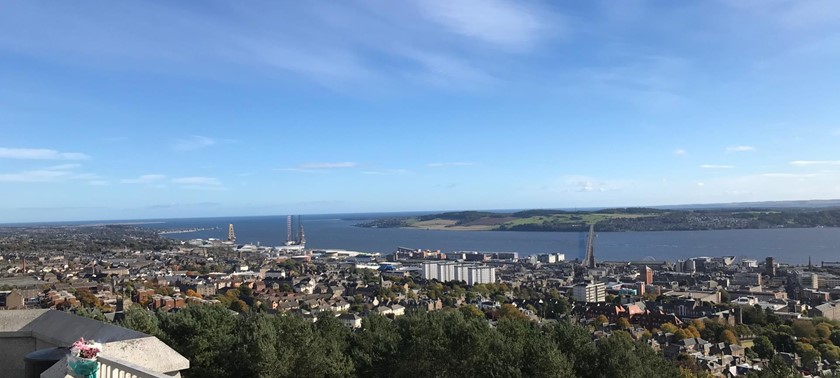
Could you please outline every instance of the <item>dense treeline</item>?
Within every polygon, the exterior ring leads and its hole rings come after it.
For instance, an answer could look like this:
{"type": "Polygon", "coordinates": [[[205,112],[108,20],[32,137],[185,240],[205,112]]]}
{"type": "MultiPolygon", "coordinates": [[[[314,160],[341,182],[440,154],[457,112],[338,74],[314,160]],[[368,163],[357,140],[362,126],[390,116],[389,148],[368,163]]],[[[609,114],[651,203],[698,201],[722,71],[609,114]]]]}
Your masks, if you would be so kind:
{"type": "Polygon", "coordinates": [[[135,308],[128,311],[124,326],[157,336],[191,360],[191,368],[183,374],[187,377],[535,377],[676,377],[681,375],[679,368],[662,358],[647,345],[633,340],[627,332],[617,331],[610,337],[592,341],[589,330],[563,322],[542,326],[517,318],[503,318],[492,328],[485,319],[460,311],[426,313],[420,312],[411,313],[393,320],[378,316],[364,317],[362,329],[352,331],[332,316],[323,316],[314,324],[294,315],[270,315],[263,313],[236,315],[223,308],[214,306],[190,306],[180,312],[154,314],[135,308]]]}
{"type": "MultiPolygon", "coordinates": [[[[597,221],[596,230],[602,232],[640,231],[670,231],[785,228],[840,227],[840,210],[798,211],[762,211],[758,210],[730,211],[713,210],[683,211],[666,211],[638,208],[640,209],[610,209],[594,212],[590,214],[628,214],[632,215],[651,214],[647,216],[631,217],[618,217],[597,221]]],[[[549,218],[539,222],[519,224],[504,224],[499,227],[499,231],[536,231],[579,232],[588,230],[588,222],[581,218],[569,217],[571,218],[549,218]]],[[[558,212],[528,211],[516,214],[536,216],[541,215],[559,214],[558,212]]]]}
{"type": "Polygon", "coordinates": [[[457,225],[473,222],[485,218],[502,218],[509,217],[509,214],[496,213],[483,211],[463,211],[459,212],[449,212],[436,214],[426,215],[418,217],[418,221],[425,221],[438,219],[455,220],[457,225]]]}

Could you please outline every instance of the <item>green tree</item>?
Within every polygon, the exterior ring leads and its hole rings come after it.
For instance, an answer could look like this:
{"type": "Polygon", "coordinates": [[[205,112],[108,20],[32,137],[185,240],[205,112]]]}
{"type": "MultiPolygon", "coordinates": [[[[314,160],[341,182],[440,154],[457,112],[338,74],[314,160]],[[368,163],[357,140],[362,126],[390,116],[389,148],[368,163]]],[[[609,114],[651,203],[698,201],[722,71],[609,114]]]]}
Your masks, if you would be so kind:
{"type": "Polygon", "coordinates": [[[731,300],[731,295],[725,290],[721,289],[720,291],[721,301],[723,303],[729,303],[731,300]]]}
{"type": "Polygon", "coordinates": [[[133,305],[125,310],[125,317],[120,325],[126,328],[132,329],[136,331],[155,336],[162,337],[158,319],[155,315],[138,305],[133,305]]]}
{"type": "Polygon", "coordinates": [[[108,320],[99,308],[80,307],[75,309],[75,313],[76,315],[96,320],[104,322],[108,320]]]}
{"type": "Polygon", "coordinates": [[[819,351],[815,349],[812,345],[806,343],[798,342],[796,344],[796,353],[800,355],[803,364],[819,360],[821,356],[819,351]]]}
{"type": "Polygon", "coordinates": [[[770,363],[762,370],[758,372],[752,372],[747,375],[748,378],[791,378],[800,377],[801,375],[789,365],[779,356],[774,356],[770,361],[770,363]]]}
{"type": "Polygon", "coordinates": [[[392,326],[389,319],[378,315],[370,315],[362,319],[362,326],[360,330],[352,334],[350,344],[350,352],[356,371],[356,376],[371,377],[390,377],[394,369],[394,364],[399,362],[399,348],[401,337],[396,328],[392,326]]]}
{"type": "Polygon", "coordinates": [[[830,338],[831,334],[831,327],[829,324],[825,323],[820,323],[815,326],[815,332],[816,336],[823,339],[827,339],[830,338]]]}
{"type": "Polygon", "coordinates": [[[753,349],[758,356],[763,359],[770,359],[775,353],[775,349],[771,341],[765,336],[758,336],[753,340],[754,344],[753,349]]]}
{"type": "Polygon", "coordinates": [[[233,362],[233,352],[236,339],[234,332],[237,317],[224,308],[216,306],[196,305],[190,305],[176,313],[158,313],[161,333],[165,342],[174,349],[189,358],[191,367],[187,372],[192,377],[228,377],[238,375],[230,367],[238,365],[233,362]]]}
{"type": "Polygon", "coordinates": [[[500,308],[497,313],[497,314],[500,319],[505,318],[518,318],[523,319],[527,316],[523,313],[516,307],[511,304],[502,304],[500,308]]]}
{"type": "Polygon", "coordinates": [[[811,321],[807,320],[795,320],[792,325],[793,334],[798,337],[814,338],[816,335],[816,329],[811,321]]]}
{"type": "Polygon", "coordinates": [[[821,357],[828,360],[833,363],[840,361],[840,347],[834,345],[830,343],[822,343],[818,345],[817,349],[820,353],[821,357]]]}
{"type": "Polygon", "coordinates": [[[239,316],[234,327],[234,335],[236,336],[235,347],[231,361],[237,375],[260,378],[276,377],[281,372],[288,371],[281,366],[281,361],[276,348],[278,341],[278,333],[275,325],[267,315],[262,313],[254,313],[247,315],[239,316]]]}
{"type": "Polygon", "coordinates": [[[484,319],[486,315],[479,309],[474,305],[465,305],[467,306],[462,306],[457,309],[462,313],[465,318],[469,318],[484,319]]]}

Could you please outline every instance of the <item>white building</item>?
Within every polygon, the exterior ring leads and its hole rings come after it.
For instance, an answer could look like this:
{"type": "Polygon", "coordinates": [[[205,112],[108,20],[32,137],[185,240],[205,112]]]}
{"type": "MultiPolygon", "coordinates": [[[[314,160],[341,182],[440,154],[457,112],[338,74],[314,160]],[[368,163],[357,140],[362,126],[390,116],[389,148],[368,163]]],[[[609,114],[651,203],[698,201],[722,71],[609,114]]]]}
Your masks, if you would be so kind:
{"type": "Polygon", "coordinates": [[[424,262],[422,268],[423,274],[423,278],[427,280],[437,280],[441,282],[454,281],[463,281],[470,285],[486,283],[495,283],[496,279],[495,267],[475,265],[473,264],[462,264],[451,262],[424,262]]]}
{"type": "Polygon", "coordinates": [[[599,282],[597,283],[580,283],[573,286],[572,291],[572,296],[576,301],[589,302],[602,302],[606,301],[606,284],[599,282]]]}
{"type": "Polygon", "coordinates": [[[360,328],[362,325],[362,318],[355,314],[341,314],[337,316],[340,322],[346,326],[352,328],[360,328]]]}
{"type": "Polygon", "coordinates": [[[565,261],[565,254],[559,253],[550,253],[546,254],[542,254],[538,256],[538,260],[541,262],[550,264],[557,263],[565,261]]]}

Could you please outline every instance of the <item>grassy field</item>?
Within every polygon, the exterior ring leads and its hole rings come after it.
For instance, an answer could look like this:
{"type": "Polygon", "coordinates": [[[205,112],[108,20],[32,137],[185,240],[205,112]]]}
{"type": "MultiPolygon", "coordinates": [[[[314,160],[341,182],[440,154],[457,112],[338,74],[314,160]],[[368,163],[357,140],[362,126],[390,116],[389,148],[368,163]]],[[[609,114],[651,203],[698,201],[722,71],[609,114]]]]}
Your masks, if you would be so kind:
{"type": "Polygon", "coordinates": [[[458,226],[456,225],[457,221],[442,219],[433,219],[433,220],[413,222],[410,226],[412,228],[416,228],[432,230],[453,230],[457,231],[460,230],[464,231],[468,230],[479,231],[489,231],[498,228],[498,225],[466,225],[458,226]]]}
{"type": "Polygon", "coordinates": [[[557,222],[566,223],[583,222],[587,224],[595,223],[606,220],[618,218],[636,218],[654,216],[654,214],[609,214],[592,213],[588,214],[558,214],[547,216],[538,216],[516,219],[505,223],[508,225],[515,225],[530,224],[556,221],[557,222]]]}
{"type": "Polygon", "coordinates": [[[421,221],[415,218],[407,220],[408,227],[414,228],[434,230],[494,230],[503,225],[507,226],[511,226],[533,224],[541,224],[545,222],[576,223],[582,223],[590,224],[606,220],[618,218],[635,218],[652,216],[656,214],[631,214],[586,213],[582,214],[557,214],[541,216],[536,216],[524,218],[504,217],[493,218],[489,217],[482,218],[466,224],[458,224],[457,220],[435,218],[431,220],[421,221]]]}

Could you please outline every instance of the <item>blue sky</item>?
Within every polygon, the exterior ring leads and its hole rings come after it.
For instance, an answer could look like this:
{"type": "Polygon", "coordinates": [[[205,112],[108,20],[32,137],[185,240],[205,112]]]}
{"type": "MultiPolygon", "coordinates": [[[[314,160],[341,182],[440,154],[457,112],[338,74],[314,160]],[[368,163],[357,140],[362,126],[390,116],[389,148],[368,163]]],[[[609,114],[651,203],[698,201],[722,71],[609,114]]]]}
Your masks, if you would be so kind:
{"type": "Polygon", "coordinates": [[[0,19],[0,222],[420,210],[625,206],[831,198],[840,196],[840,2],[795,0],[727,1],[405,1],[337,2],[62,2],[47,4],[29,1],[5,2],[0,19]]]}

